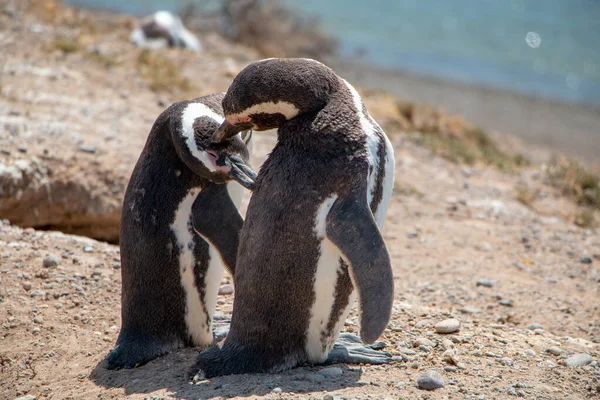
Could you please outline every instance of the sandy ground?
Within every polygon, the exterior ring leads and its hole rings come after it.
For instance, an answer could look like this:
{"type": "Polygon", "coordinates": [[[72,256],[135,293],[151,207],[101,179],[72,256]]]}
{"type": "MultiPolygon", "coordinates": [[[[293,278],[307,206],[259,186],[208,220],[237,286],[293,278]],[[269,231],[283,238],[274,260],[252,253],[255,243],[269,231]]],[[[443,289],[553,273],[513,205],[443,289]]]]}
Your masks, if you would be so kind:
{"type": "MultiPolygon", "coordinates": [[[[600,390],[600,238],[597,232],[580,229],[568,222],[576,206],[542,183],[539,170],[533,167],[513,175],[486,168],[464,168],[435,156],[403,136],[393,134],[397,181],[384,232],[394,267],[395,301],[392,319],[382,338],[396,361],[384,366],[340,365],[325,371],[320,366],[306,366],[282,373],[220,377],[192,386],[186,376],[198,350],[182,349],[134,370],[107,371],[103,361],[116,340],[120,324],[120,258],[117,246],[79,236],[17,227],[4,221],[0,227],[0,399],[117,399],[122,397],[157,399],[253,398],[356,399],[371,398],[408,399],[574,399],[597,398],[600,390]],[[523,181],[540,188],[540,199],[529,208],[515,199],[515,185],[523,181]],[[416,388],[419,375],[433,369],[442,375],[445,387],[429,392],[416,388]],[[461,322],[460,332],[443,335],[435,332],[435,323],[454,317],[461,322]],[[584,354],[580,366],[565,365],[576,354],[584,354]]],[[[60,29],[32,13],[20,34],[20,46],[14,44],[4,69],[17,71],[2,81],[0,161],[9,166],[19,159],[36,159],[42,166],[54,168],[66,159],[76,158],[64,179],[93,181],[109,173],[127,177],[156,115],[172,101],[189,94],[177,92],[156,94],[148,88],[147,81],[129,63],[135,50],[126,43],[126,27],[93,34],[93,41],[114,40],[110,51],[123,58],[123,65],[108,68],[80,53],[67,54],[42,50],[58,35],[77,35],[77,28],[66,24],[60,29]],[[54,138],[41,128],[52,121],[62,127],[54,138]],[[81,144],[97,146],[97,152],[81,151],[81,144]],[[53,154],[44,159],[44,148],[53,154]]],[[[212,50],[198,57],[172,50],[167,57],[185,65],[186,76],[194,77],[200,93],[225,89],[231,78],[231,70],[243,66],[243,61],[212,50]]],[[[274,135],[257,133],[253,166],[257,169],[275,142],[274,135]]],[[[105,181],[94,195],[120,201],[121,180],[105,181]]],[[[234,295],[219,296],[217,324],[228,322],[234,295]]],[[[344,331],[358,332],[356,308],[346,322],[344,331]]]]}

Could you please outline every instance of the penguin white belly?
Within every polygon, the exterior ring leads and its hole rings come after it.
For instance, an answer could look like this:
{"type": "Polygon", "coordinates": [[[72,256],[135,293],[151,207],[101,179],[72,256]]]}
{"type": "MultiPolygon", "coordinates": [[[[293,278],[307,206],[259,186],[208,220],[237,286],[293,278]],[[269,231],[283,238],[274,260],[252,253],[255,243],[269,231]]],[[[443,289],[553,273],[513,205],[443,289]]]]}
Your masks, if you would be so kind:
{"type": "Polygon", "coordinates": [[[181,284],[184,290],[186,298],[185,311],[185,320],[188,333],[194,345],[200,346],[212,343],[212,312],[215,306],[220,282],[224,267],[219,255],[212,245],[209,245],[209,265],[204,278],[204,298],[202,298],[200,289],[196,284],[194,274],[194,268],[197,262],[194,255],[194,233],[191,222],[192,212],[192,206],[201,189],[195,188],[190,190],[178,206],[171,228],[177,240],[177,248],[179,252],[179,260],[181,284]]]}
{"type": "Polygon", "coordinates": [[[334,329],[328,333],[328,328],[336,295],[336,286],[342,253],[326,236],[326,217],[338,196],[333,194],[321,204],[316,214],[314,232],[319,242],[319,257],[316,268],[315,277],[313,285],[314,301],[311,308],[309,324],[306,334],[305,349],[310,363],[321,363],[325,360],[334,343],[354,301],[354,295],[352,295],[348,304],[344,311],[338,316],[338,320],[334,322],[334,329]]]}

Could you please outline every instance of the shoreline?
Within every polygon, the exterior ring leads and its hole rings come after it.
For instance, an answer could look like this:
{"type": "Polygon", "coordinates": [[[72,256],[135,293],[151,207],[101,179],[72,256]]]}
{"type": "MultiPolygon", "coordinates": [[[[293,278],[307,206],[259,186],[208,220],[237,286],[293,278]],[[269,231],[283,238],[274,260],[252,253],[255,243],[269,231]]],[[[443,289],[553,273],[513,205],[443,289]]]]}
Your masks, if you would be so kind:
{"type": "Polygon", "coordinates": [[[528,145],[538,146],[553,152],[561,152],[593,162],[597,162],[600,151],[600,108],[582,104],[569,103],[527,95],[508,90],[424,76],[402,70],[382,68],[371,64],[338,58],[327,60],[330,66],[346,79],[363,88],[382,90],[397,99],[426,104],[444,109],[449,113],[463,115],[465,119],[489,130],[517,137],[528,145]]]}

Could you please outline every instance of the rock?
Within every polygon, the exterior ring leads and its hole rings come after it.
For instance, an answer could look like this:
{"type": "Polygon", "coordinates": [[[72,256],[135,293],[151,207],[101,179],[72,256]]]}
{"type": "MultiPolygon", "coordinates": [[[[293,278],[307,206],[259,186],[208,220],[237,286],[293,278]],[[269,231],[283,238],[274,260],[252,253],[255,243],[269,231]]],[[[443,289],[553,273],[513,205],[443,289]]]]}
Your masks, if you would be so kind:
{"type": "Polygon", "coordinates": [[[325,368],[320,370],[318,373],[327,378],[334,378],[342,375],[343,373],[342,369],[338,367],[328,367],[330,368],[325,368]]]}
{"type": "Polygon", "coordinates": [[[481,286],[490,288],[494,286],[496,284],[492,281],[487,279],[481,279],[477,281],[476,284],[477,287],[481,286]]]}
{"type": "Polygon", "coordinates": [[[446,350],[442,355],[442,361],[448,364],[453,365],[457,365],[459,361],[458,360],[456,353],[456,351],[452,349],[448,350],[446,350]]]}
{"type": "Polygon", "coordinates": [[[436,346],[436,344],[432,341],[426,338],[418,338],[415,342],[415,347],[417,347],[426,346],[432,348],[436,346]]]}
{"type": "Polygon", "coordinates": [[[438,323],[435,325],[435,329],[437,333],[446,334],[453,333],[459,331],[460,327],[460,322],[456,319],[448,319],[438,323]]]}
{"type": "Polygon", "coordinates": [[[556,347],[552,347],[548,348],[544,351],[546,352],[553,355],[558,356],[561,354],[562,354],[562,350],[556,347]]]}
{"type": "Polygon", "coordinates": [[[40,297],[44,298],[46,296],[46,292],[41,290],[35,290],[29,293],[32,298],[35,297],[40,297]]]}
{"type": "Polygon", "coordinates": [[[97,149],[95,146],[87,145],[81,145],[77,147],[81,152],[93,154],[96,153],[97,149]]]}
{"type": "Polygon", "coordinates": [[[230,295],[234,293],[234,287],[231,285],[224,285],[220,286],[218,294],[221,295],[230,295]]]}
{"type": "Polygon", "coordinates": [[[498,303],[499,304],[503,306],[512,307],[513,305],[513,304],[512,300],[505,299],[503,300],[499,300],[498,303]]]}
{"type": "Polygon", "coordinates": [[[527,349],[525,353],[529,356],[531,357],[535,357],[536,356],[536,352],[535,351],[531,349],[527,349]]]}
{"type": "Polygon", "coordinates": [[[91,246],[85,246],[83,249],[84,252],[86,253],[90,253],[94,251],[93,247],[91,246]]]}
{"type": "Polygon", "coordinates": [[[330,394],[325,394],[327,395],[323,396],[323,400],[335,400],[335,397],[334,396],[330,394]]]}
{"type": "Polygon", "coordinates": [[[38,327],[34,327],[32,330],[32,334],[37,335],[41,332],[41,329],[38,327]]]}
{"type": "Polygon", "coordinates": [[[36,400],[36,396],[34,395],[25,395],[27,396],[20,397],[14,400],[36,400]]]}
{"type": "Polygon", "coordinates": [[[537,323],[533,323],[529,325],[528,325],[526,329],[530,330],[543,329],[544,329],[542,325],[537,323]]]}
{"type": "Polygon", "coordinates": [[[48,268],[52,268],[57,266],[58,264],[58,262],[55,256],[53,255],[49,255],[43,259],[43,267],[48,268]]]}
{"type": "Polygon", "coordinates": [[[27,281],[24,281],[22,285],[23,289],[27,291],[31,290],[32,286],[31,282],[27,281]]]}
{"type": "Polygon", "coordinates": [[[436,371],[430,370],[420,375],[417,380],[417,388],[424,390],[435,390],[441,388],[445,386],[445,382],[442,376],[436,371]]]}
{"type": "Polygon", "coordinates": [[[272,393],[282,393],[282,389],[279,387],[275,387],[277,388],[272,389],[272,393]]]}
{"type": "Polygon", "coordinates": [[[591,264],[593,261],[592,257],[588,256],[583,256],[580,258],[580,262],[584,264],[591,264]]]}
{"type": "Polygon", "coordinates": [[[33,318],[33,322],[37,324],[42,324],[43,322],[43,318],[41,316],[37,316],[33,318]]]}
{"type": "Polygon", "coordinates": [[[574,367],[584,366],[589,364],[592,362],[592,358],[589,354],[583,353],[579,354],[577,354],[570,357],[565,360],[565,363],[567,366],[574,367]]]}
{"type": "Polygon", "coordinates": [[[451,340],[445,339],[441,342],[441,347],[445,350],[453,349],[455,347],[453,342],[451,340]]]}

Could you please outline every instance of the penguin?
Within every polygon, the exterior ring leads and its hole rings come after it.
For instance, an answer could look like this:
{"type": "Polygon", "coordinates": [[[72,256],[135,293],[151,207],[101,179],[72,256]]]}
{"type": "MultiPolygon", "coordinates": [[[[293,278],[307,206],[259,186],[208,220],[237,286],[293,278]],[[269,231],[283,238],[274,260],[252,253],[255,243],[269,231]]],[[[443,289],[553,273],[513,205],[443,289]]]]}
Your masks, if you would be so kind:
{"type": "Polygon", "coordinates": [[[167,11],[159,11],[142,19],[138,27],[133,30],[130,36],[130,41],[138,47],[156,48],[165,47],[181,47],[188,48],[199,53],[202,49],[202,45],[196,36],[186,28],[179,17],[167,11]]]}
{"type": "Polygon", "coordinates": [[[246,163],[251,145],[251,132],[244,132],[219,145],[211,144],[211,135],[224,120],[221,104],[224,93],[175,103],[162,112],[153,125],[144,148],[135,166],[126,190],[122,209],[120,239],[122,287],[121,329],[114,348],[107,357],[107,369],[131,368],[145,363],[172,350],[188,346],[208,346],[213,343],[212,319],[224,266],[233,274],[239,234],[243,221],[238,209],[242,201],[243,187],[252,188],[256,175],[246,163]]]}
{"type": "Polygon", "coordinates": [[[357,91],[327,66],[311,59],[267,59],[250,64],[235,77],[223,100],[223,108],[226,119],[213,136],[217,144],[247,129],[258,131],[277,128],[277,143],[259,171],[240,236],[235,275],[236,294],[229,333],[224,341],[200,353],[191,373],[195,381],[222,375],[282,371],[304,364],[361,363],[381,364],[390,361],[390,353],[378,352],[384,344],[367,345],[379,339],[389,320],[393,301],[393,277],[389,255],[381,233],[394,182],[394,154],[392,145],[382,129],[369,114],[357,91]],[[339,332],[357,296],[359,300],[360,320],[360,337],[339,332]]]}

